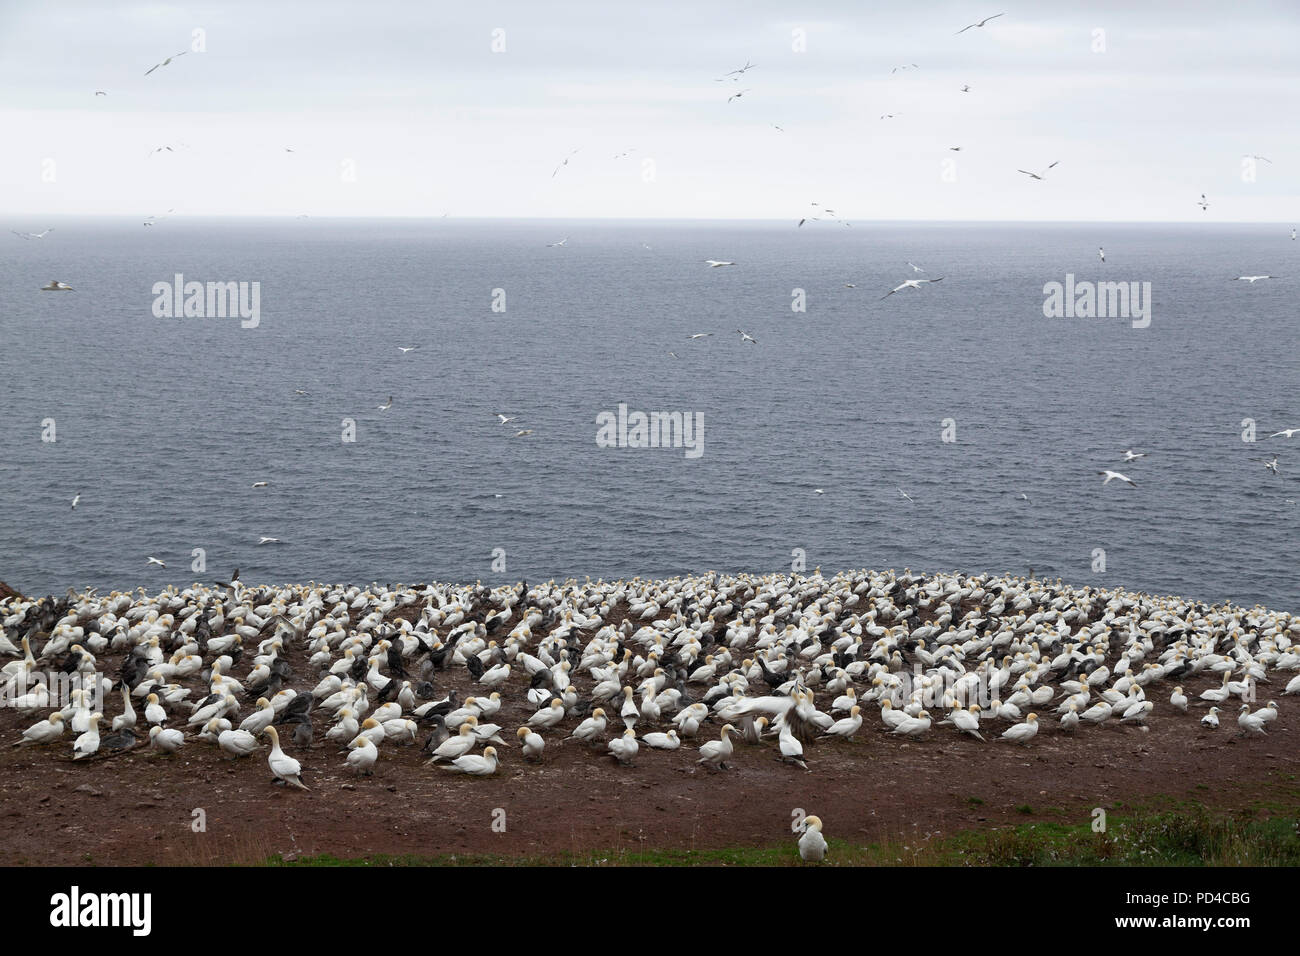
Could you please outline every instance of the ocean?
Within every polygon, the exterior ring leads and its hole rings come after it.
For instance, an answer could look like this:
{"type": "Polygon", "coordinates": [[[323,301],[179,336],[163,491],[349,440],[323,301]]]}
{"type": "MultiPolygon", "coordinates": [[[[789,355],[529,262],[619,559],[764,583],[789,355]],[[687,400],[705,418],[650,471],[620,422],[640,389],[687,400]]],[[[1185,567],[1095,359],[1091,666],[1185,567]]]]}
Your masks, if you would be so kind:
{"type": "Polygon", "coordinates": [[[0,270],[5,336],[0,352],[0,579],[29,594],[213,581],[239,567],[244,582],[538,581],[553,577],[656,577],[707,571],[876,568],[1025,574],[1299,612],[1300,440],[1265,436],[1300,424],[1300,334],[1293,292],[1300,248],[1278,224],[994,224],[488,220],[192,219],[176,215],[151,227],[113,218],[10,222],[9,229],[53,232],[40,241],[9,235],[0,270]],[[257,326],[233,316],[156,317],[155,287],[181,274],[186,281],[259,283],[257,326]],[[1149,325],[1128,317],[1045,317],[1045,284],[1126,281],[1150,289],[1149,325]],[[597,442],[599,416],[674,411],[700,426],[698,456],[685,447],[613,447],[597,442]],[[943,280],[880,297],[908,277],[943,280]],[[1137,483],[1102,482],[1101,469],[1119,470],[1137,483]],[[1246,284],[1233,276],[1267,273],[1285,278],[1246,284]],[[1280,476],[1250,458],[1278,456],[1280,476]],[[76,291],[39,292],[51,278],[76,291]]]}

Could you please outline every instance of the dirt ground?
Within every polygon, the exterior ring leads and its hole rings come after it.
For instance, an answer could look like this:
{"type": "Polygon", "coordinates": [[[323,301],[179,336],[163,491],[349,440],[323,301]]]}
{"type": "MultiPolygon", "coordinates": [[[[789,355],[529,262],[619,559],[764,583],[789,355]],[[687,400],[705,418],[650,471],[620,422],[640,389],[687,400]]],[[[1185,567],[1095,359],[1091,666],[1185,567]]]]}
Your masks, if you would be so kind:
{"type": "MultiPolygon", "coordinates": [[[[384,744],[373,777],[356,777],[339,747],[324,741],[325,721],[318,718],[312,749],[285,747],[302,762],[308,793],[272,784],[264,747],[249,758],[233,760],[203,741],[189,740],[176,756],[157,755],[142,745],[128,753],[71,761],[71,733],[49,748],[10,747],[36,718],[0,710],[0,865],[108,865],[249,863],[280,855],[493,854],[521,857],[622,850],[777,845],[794,839],[790,826],[795,807],[821,816],[827,836],[859,844],[1040,821],[1086,824],[1094,807],[1141,804],[1167,797],[1222,808],[1300,809],[1300,702],[1280,696],[1281,684],[1259,684],[1260,704],[1276,695],[1281,711],[1267,737],[1239,737],[1232,707],[1216,732],[1200,727],[1203,705],[1179,715],[1167,702],[1172,687],[1162,682],[1145,688],[1156,706],[1148,731],[1112,723],[1064,735],[1043,707],[1040,733],[1024,747],[993,740],[1006,723],[985,723],[987,744],[937,725],[920,741],[889,737],[872,705],[861,733],[850,741],[818,742],[807,747],[808,772],[775,759],[775,743],[738,746],[729,771],[714,772],[696,764],[698,742],[717,736],[719,722],[712,717],[697,740],[672,753],[642,749],[634,767],[622,767],[600,752],[547,731],[545,759],[539,766],[523,762],[512,733],[532,711],[523,698],[524,676],[516,673],[503,691],[501,767],[494,778],[468,778],[425,765],[417,747],[384,744]],[[196,808],[205,811],[206,833],[191,830],[196,808]]],[[[436,690],[474,693],[467,671],[439,673],[436,690]]],[[[301,647],[288,650],[299,690],[315,685],[301,647]]],[[[1214,675],[1183,683],[1189,699],[1220,682],[1214,675]]],[[[119,660],[107,655],[100,669],[115,676],[119,660]]],[[[120,700],[109,699],[107,717],[120,712],[120,700]]],[[[829,708],[829,695],[818,694],[818,706],[829,708]]]]}

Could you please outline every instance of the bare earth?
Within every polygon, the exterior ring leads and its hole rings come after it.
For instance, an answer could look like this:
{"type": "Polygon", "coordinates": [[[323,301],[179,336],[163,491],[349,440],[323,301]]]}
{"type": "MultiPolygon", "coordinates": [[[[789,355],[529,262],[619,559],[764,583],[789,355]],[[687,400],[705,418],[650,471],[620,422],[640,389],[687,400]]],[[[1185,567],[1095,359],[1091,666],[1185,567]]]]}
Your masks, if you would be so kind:
{"type": "MultiPolygon", "coordinates": [[[[828,836],[860,844],[1047,820],[1071,824],[1088,822],[1092,808],[1186,799],[1215,808],[1291,807],[1300,805],[1300,701],[1278,696],[1280,715],[1266,737],[1238,737],[1235,707],[1226,706],[1217,732],[1200,727],[1204,705],[1180,715],[1167,703],[1172,686],[1160,681],[1145,688],[1156,705],[1149,732],[1130,726],[1081,727],[1074,736],[1058,732],[1052,704],[1043,709],[1040,733],[1024,747],[993,740],[1009,724],[986,722],[984,744],[937,724],[922,741],[905,741],[885,734],[874,705],[865,709],[864,730],[852,741],[816,742],[807,751],[808,772],[775,759],[775,744],[738,745],[729,771],[714,772],[696,764],[698,742],[718,736],[716,718],[705,724],[698,739],[672,753],[642,749],[634,767],[623,768],[601,752],[547,731],[544,763],[525,764],[512,733],[533,712],[523,700],[524,677],[516,674],[502,693],[502,766],[495,778],[467,778],[425,765],[417,747],[384,744],[373,777],[358,777],[346,767],[341,749],[323,740],[326,725],[319,717],[313,749],[285,748],[302,762],[308,793],[272,784],[264,747],[248,759],[228,759],[213,745],[192,739],[173,757],[153,753],[142,745],[132,752],[72,762],[70,733],[50,748],[9,747],[38,718],[0,710],[0,814],[4,835],[0,865],[106,865],[252,863],[276,855],[485,854],[535,858],[563,852],[782,845],[790,842],[794,807],[821,816],[828,836]],[[206,833],[190,830],[195,808],[206,813],[206,833]],[[492,828],[496,808],[505,810],[505,833],[492,828]]],[[[474,693],[469,673],[460,668],[438,674],[438,692],[474,693]]],[[[301,647],[286,647],[299,692],[316,682],[301,647]]],[[[1221,682],[1215,674],[1183,683],[1189,699],[1221,682]]],[[[1259,684],[1260,704],[1282,691],[1277,684],[1259,684]]],[[[120,658],[101,657],[101,671],[115,677],[120,658]]],[[[109,698],[107,717],[120,712],[120,698],[109,698]]]]}

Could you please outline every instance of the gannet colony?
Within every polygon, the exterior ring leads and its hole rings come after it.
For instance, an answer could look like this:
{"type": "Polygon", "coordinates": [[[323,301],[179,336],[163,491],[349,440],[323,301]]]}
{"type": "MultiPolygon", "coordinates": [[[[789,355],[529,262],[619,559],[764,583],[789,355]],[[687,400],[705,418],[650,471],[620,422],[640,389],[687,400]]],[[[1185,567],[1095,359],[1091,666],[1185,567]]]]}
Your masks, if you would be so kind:
{"type": "MultiPolygon", "coordinates": [[[[407,586],[253,585],[238,580],[162,591],[0,599],[3,700],[33,722],[10,745],[45,748],[51,760],[92,761],[147,747],[161,759],[184,748],[213,747],[231,759],[266,759],[268,784],[310,790],[313,783],[293,754],[312,749],[366,777],[393,747],[422,747],[429,773],[470,778],[545,761],[555,748],[578,748],[617,771],[676,749],[692,751],[699,773],[724,773],[745,761],[776,758],[799,774],[832,766],[836,747],[873,745],[864,729],[915,739],[919,747],[942,735],[967,735],[988,745],[1033,747],[1036,734],[1139,733],[1155,721],[1201,721],[1211,733],[1266,735],[1280,708],[1270,697],[1300,693],[1300,617],[1281,612],[1005,576],[890,572],[708,575],[651,580],[407,586]],[[1209,688],[1190,699],[1183,686],[1199,675],[1209,688]]],[[[820,830],[801,844],[817,855],[820,830]]]]}

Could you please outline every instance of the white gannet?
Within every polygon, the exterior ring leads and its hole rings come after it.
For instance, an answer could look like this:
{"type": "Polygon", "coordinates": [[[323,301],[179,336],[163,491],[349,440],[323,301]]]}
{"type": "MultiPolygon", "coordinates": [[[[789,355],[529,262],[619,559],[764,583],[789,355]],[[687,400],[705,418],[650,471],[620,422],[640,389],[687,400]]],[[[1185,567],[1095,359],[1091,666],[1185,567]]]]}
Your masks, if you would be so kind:
{"type": "Polygon", "coordinates": [[[1025,743],[1037,733],[1037,714],[1031,713],[1026,716],[1024,723],[1014,725],[1002,734],[1000,738],[1016,743],[1025,743]]]}
{"type": "Polygon", "coordinates": [[[497,753],[495,747],[489,746],[485,748],[482,756],[472,755],[466,755],[457,758],[448,765],[444,765],[443,769],[467,774],[484,776],[494,774],[498,766],[497,753]]]}
{"type": "Polygon", "coordinates": [[[1109,470],[1103,470],[1096,473],[1105,476],[1103,485],[1107,484],[1112,480],[1119,480],[1135,488],[1136,484],[1133,480],[1118,472],[1109,470]]]}
{"type": "Polygon", "coordinates": [[[563,720],[565,715],[565,709],[562,701],[558,698],[552,698],[549,705],[533,714],[527,722],[528,727],[541,728],[547,728],[555,726],[563,720]]]}
{"type": "Polygon", "coordinates": [[[750,334],[740,329],[735,330],[741,335],[741,344],[745,344],[747,342],[751,344],[757,344],[757,340],[750,334]]]}
{"type": "Polygon", "coordinates": [[[255,735],[241,727],[241,729],[225,730],[218,734],[217,742],[221,750],[235,757],[249,756],[258,746],[255,735]]]}
{"type": "Polygon", "coordinates": [[[266,727],[270,725],[276,715],[274,708],[266,698],[258,698],[257,705],[258,710],[241,722],[238,729],[253,735],[259,734],[266,727]]]}
{"type": "Polygon", "coordinates": [[[971,704],[966,710],[956,709],[951,713],[951,721],[959,730],[982,741],[985,741],[979,731],[979,719],[980,707],[976,704],[971,704]]]}
{"type": "Polygon", "coordinates": [[[665,750],[676,750],[682,745],[675,729],[670,729],[667,733],[653,732],[645,734],[642,739],[650,748],[665,750]]]}
{"type": "Polygon", "coordinates": [[[727,261],[707,259],[708,260],[703,260],[712,268],[716,268],[726,266],[732,266],[736,264],[734,261],[727,261]]]}
{"type": "Polygon", "coordinates": [[[552,174],[553,179],[560,169],[568,165],[570,158],[582,149],[579,147],[570,152],[555,168],[552,174]]]}
{"type": "Polygon", "coordinates": [[[797,737],[791,732],[790,727],[787,723],[782,722],[778,741],[781,759],[787,762],[794,763],[807,770],[809,769],[803,759],[803,747],[797,737]]]}
{"type": "Polygon", "coordinates": [[[432,763],[442,760],[451,760],[467,754],[477,742],[477,738],[474,732],[477,719],[471,715],[461,726],[458,733],[444,741],[435,749],[428,763],[432,763]]]}
{"type": "Polygon", "coordinates": [[[1261,457],[1253,457],[1249,460],[1262,462],[1267,470],[1276,475],[1280,475],[1279,470],[1279,459],[1276,457],[1269,459],[1261,457]]]}
{"type": "Polygon", "coordinates": [[[1252,733],[1267,734],[1264,728],[1265,721],[1250,712],[1248,703],[1242,703],[1238,719],[1238,724],[1241,729],[1242,736],[1252,733]]]}
{"type": "Polygon", "coordinates": [[[150,747],[169,754],[174,753],[180,749],[184,742],[184,735],[180,730],[166,729],[155,725],[150,728],[150,747]]]}
{"type": "Polygon", "coordinates": [[[1201,718],[1201,724],[1212,729],[1217,729],[1219,725],[1219,721],[1218,714],[1220,709],[1216,706],[1212,706],[1207,714],[1201,718]]]}
{"type": "Polygon", "coordinates": [[[153,72],[161,67],[164,67],[168,65],[175,59],[186,54],[190,51],[182,51],[166,58],[161,62],[156,64],[146,71],[145,76],[149,75],[153,72]]]}
{"type": "Polygon", "coordinates": [[[822,832],[823,825],[821,819],[813,814],[803,818],[804,830],[798,841],[798,848],[801,859],[806,862],[819,862],[824,859],[827,848],[827,844],[822,832]]]}
{"type": "Polygon", "coordinates": [[[617,759],[620,764],[631,765],[639,749],[639,745],[633,729],[629,728],[624,731],[622,735],[609,741],[607,746],[610,754],[617,759]]]}
{"type": "Polygon", "coordinates": [[[905,280],[900,284],[881,297],[882,300],[891,296],[905,289],[911,289],[918,290],[922,284],[928,284],[943,281],[944,277],[940,276],[932,279],[909,279],[905,280]]]}
{"type": "Polygon", "coordinates": [[[931,727],[931,719],[927,710],[921,710],[915,717],[905,716],[890,732],[895,735],[910,737],[918,737],[928,732],[931,727]]]}
{"type": "Polygon", "coordinates": [[[853,736],[860,730],[863,720],[860,706],[855,704],[850,707],[849,716],[836,721],[826,730],[822,736],[827,737],[841,737],[848,738],[853,736]]]}
{"type": "Polygon", "coordinates": [[[1033,179],[1041,181],[1044,179],[1047,170],[1049,170],[1057,165],[1060,161],[1054,161],[1041,174],[1021,169],[1016,170],[1019,172],[1029,176],[1033,179]]]}
{"type": "Polygon", "coordinates": [[[386,403],[377,406],[379,410],[387,410],[391,408],[393,403],[393,396],[390,395],[386,403]]]}
{"type": "Polygon", "coordinates": [[[1179,711],[1186,713],[1188,709],[1188,700],[1183,691],[1183,687],[1180,685],[1175,687],[1170,697],[1170,704],[1179,711]]]}
{"type": "Polygon", "coordinates": [[[1004,15],[1003,13],[999,13],[967,26],[958,31],[953,35],[957,35],[973,28],[981,28],[988,22],[1004,15]]]}
{"type": "Polygon", "coordinates": [[[722,770],[727,769],[726,761],[735,750],[728,734],[736,732],[732,724],[726,724],[721,728],[719,740],[706,742],[700,746],[699,751],[701,755],[697,762],[713,769],[722,770]]]}
{"type": "Polygon", "coordinates": [[[1269,436],[1270,438],[1279,437],[1291,438],[1295,434],[1300,433],[1300,428],[1289,428],[1274,433],[1269,436]]]}
{"type": "Polygon", "coordinates": [[[1270,275],[1264,274],[1266,275],[1257,275],[1241,276],[1235,277],[1234,281],[1246,281],[1252,284],[1257,281],[1278,278],[1277,276],[1270,275]]]}
{"type": "Polygon", "coordinates": [[[596,708],[589,717],[582,721],[567,739],[579,739],[589,744],[595,742],[596,738],[605,732],[606,718],[605,711],[601,708],[596,708]]]}
{"type": "Polygon", "coordinates": [[[80,759],[92,755],[98,751],[100,744],[98,725],[103,715],[99,713],[90,714],[88,730],[75,739],[73,746],[73,760],[80,759]]]}
{"type": "Polygon", "coordinates": [[[1060,718],[1060,725],[1063,730],[1072,731],[1078,726],[1080,719],[1077,705],[1074,701],[1070,701],[1066,712],[1060,718]]]}
{"type": "Polygon", "coordinates": [[[542,737],[527,727],[519,727],[517,735],[521,742],[521,751],[525,759],[532,760],[540,760],[543,754],[545,743],[542,737]]]}
{"type": "Polygon", "coordinates": [[[261,732],[270,736],[272,743],[272,749],[268,759],[268,764],[275,778],[303,790],[310,790],[301,781],[301,765],[297,760],[284,753],[280,746],[278,732],[274,726],[269,726],[261,732]]]}
{"type": "Polygon", "coordinates": [[[346,759],[347,765],[363,774],[368,776],[372,774],[372,769],[377,759],[379,751],[373,740],[363,734],[359,734],[348,745],[349,752],[346,759]]]}
{"type": "Polygon", "coordinates": [[[161,567],[165,568],[166,564],[162,561],[152,556],[147,556],[147,564],[155,564],[161,567]]]}
{"type": "Polygon", "coordinates": [[[46,744],[58,739],[64,733],[65,723],[62,713],[56,711],[47,718],[29,727],[23,733],[22,738],[11,746],[15,747],[46,744]]]}
{"type": "Polygon", "coordinates": [[[40,233],[23,233],[11,230],[16,235],[26,240],[38,240],[42,239],[50,232],[54,231],[53,227],[49,227],[40,233]]]}

